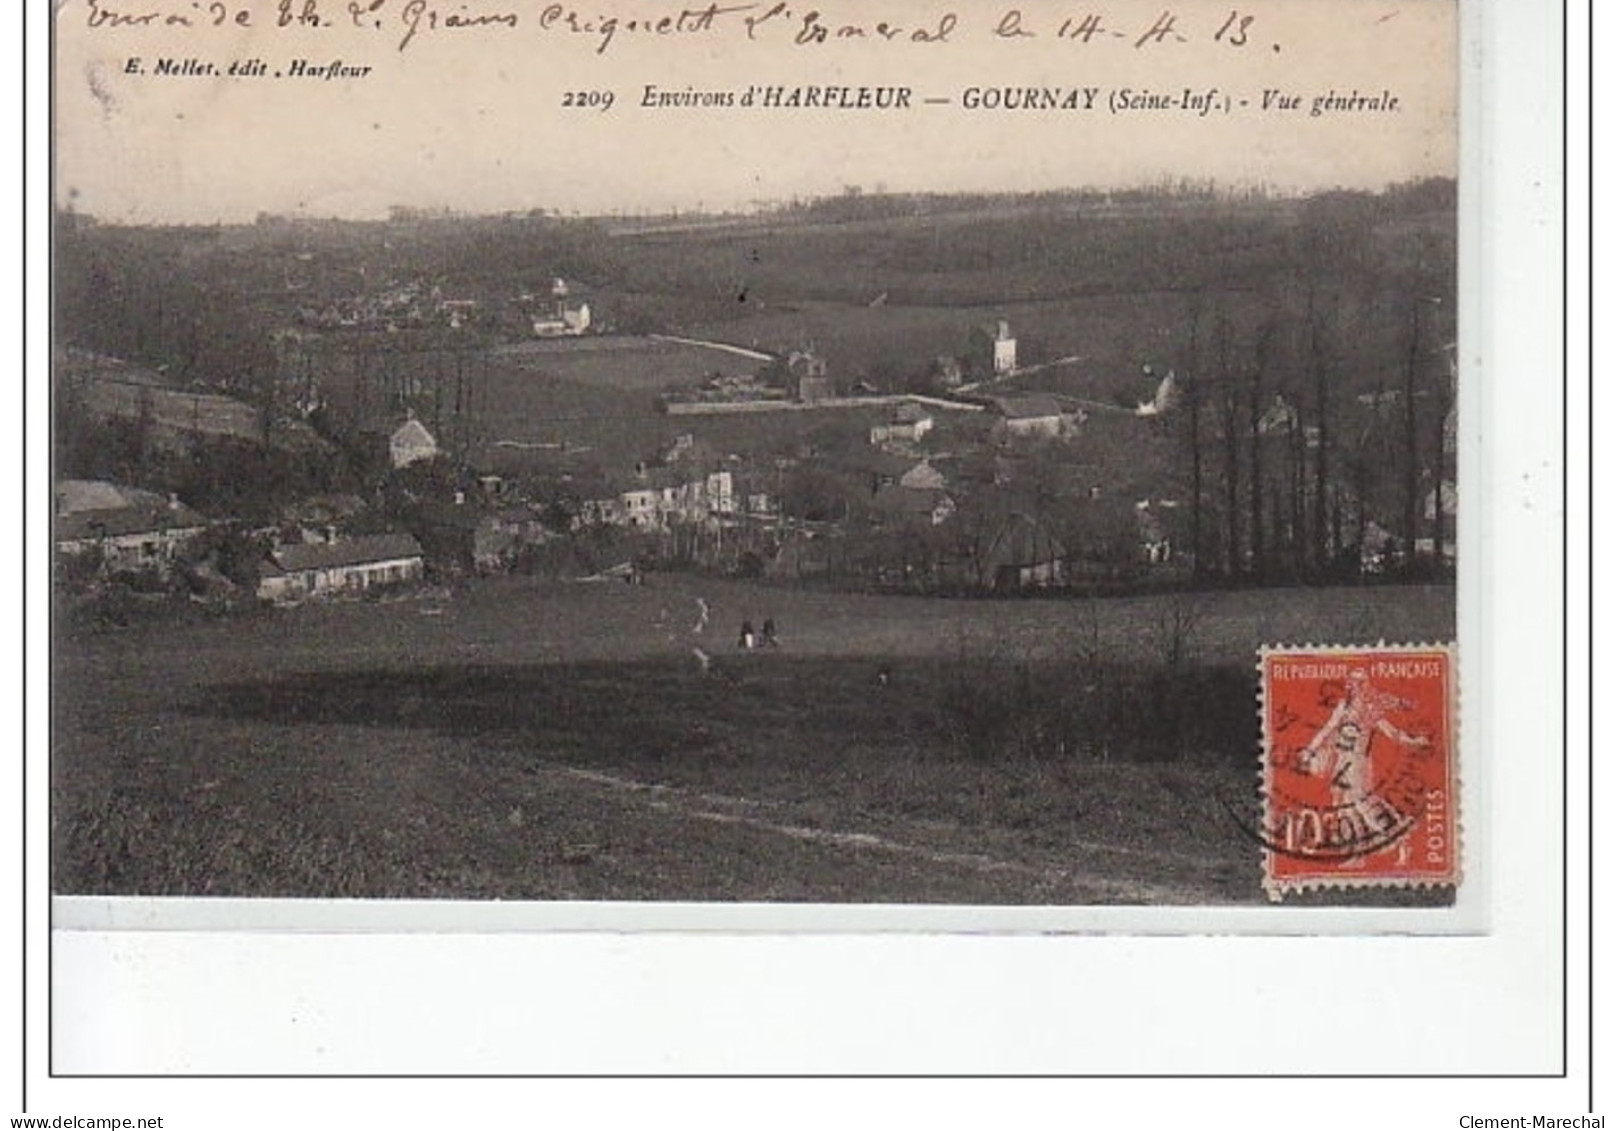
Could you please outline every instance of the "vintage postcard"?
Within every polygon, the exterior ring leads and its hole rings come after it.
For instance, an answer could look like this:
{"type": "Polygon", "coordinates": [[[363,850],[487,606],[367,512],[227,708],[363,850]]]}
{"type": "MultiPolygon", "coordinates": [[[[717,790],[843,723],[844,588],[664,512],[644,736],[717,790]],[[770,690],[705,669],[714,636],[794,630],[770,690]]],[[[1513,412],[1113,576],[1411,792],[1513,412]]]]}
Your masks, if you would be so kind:
{"type": "Polygon", "coordinates": [[[54,27],[50,884],[62,916],[117,921],[107,897],[181,897],[273,918],[281,900],[416,900],[542,908],[679,906],[686,926],[727,907],[761,908],[756,924],[812,929],[852,906],[950,908],[954,927],[1049,923],[1003,916],[1047,909],[1416,909],[1432,931],[1463,901],[1485,825],[1464,808],[1479,768],[1465,745],[1457,595],[1474,567],[1460,521],[1458,463],[1474,441],[1462,416],[1457,0],[823,1],[61,0],[54,27]]]}

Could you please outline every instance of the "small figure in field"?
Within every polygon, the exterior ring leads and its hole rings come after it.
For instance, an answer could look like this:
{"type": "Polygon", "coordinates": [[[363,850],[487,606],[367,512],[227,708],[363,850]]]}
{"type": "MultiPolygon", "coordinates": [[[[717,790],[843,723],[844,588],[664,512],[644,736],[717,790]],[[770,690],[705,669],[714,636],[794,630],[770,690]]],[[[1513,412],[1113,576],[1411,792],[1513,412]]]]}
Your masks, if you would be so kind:
{"type": "Polygon", "coordinates": [[[742,650],[751,650],[755,644],[755,632],[751,621],[747,619],[742,622],[738,644],[742,650]]]}
{"type": "Polygon", "coordinates": [[[889,666],[883,664],[878,671],[876,677],[877,685],[883,688],[890,686],[891,674],[889,666]]]}
{"type": "Polygon", "coordinates": [[[775,620],[771,616],[763,621],[762,632],[762,637],[764,645],[770,648],[778,648],[780,644],[775,620]]]}

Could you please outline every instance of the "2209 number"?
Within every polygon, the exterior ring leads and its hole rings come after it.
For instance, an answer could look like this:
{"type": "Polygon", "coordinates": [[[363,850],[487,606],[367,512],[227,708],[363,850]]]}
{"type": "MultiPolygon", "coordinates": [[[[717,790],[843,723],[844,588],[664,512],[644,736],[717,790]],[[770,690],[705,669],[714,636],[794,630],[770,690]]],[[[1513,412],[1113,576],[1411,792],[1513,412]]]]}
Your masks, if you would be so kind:
{"type": "Polygon", "coordinates": [[[564,92],[561,104],[563,108],[592,108],[604,111],[613,105],[615,97],[614,92],[609,90],[591,90],[589,91],[572,91],[564,92]]]}

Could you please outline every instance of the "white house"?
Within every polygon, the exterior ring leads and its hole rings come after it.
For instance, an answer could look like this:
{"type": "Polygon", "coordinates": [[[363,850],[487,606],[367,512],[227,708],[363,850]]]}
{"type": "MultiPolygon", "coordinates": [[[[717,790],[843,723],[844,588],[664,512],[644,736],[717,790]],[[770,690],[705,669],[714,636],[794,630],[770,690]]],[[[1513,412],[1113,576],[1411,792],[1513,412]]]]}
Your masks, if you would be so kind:
{"type": "Polygon", "coordinates": [[[555,278],[551,288],[551,306],[546,312],[533,316],[532,325],[535,335],[541,337],[560,337],[579,336],[587,332],[592,322],[591,310],[586,301],[574,306],[570,300],[571,289],[563,278],[555,278]]]}
{"type": "Polygon", "coordinates": [[[1068,426],[1065,412],[1057,399],[1044,393],[994,398],[994,405],[1000,414],[1003,428],[1012,436],[1036,436],[1051,438],[1060,436],[1068,426]]]}
{"type": "Polygon", "coordinates": [[[436,440],[420,421],[412,416],[396,429],[389,438],[389,452],[392,466],[396,469],[436,457],[440,453],[436,440]]]}
{"type": "Polygon", "coordinates": [[[738,513],[737,500],[732,473],[726,469],[705,473],[695,472],[681,473],[672,468],[661,467],[642,470],[634,483],[620,491],[614,498],[604,497],[588,500],[583,505],[581,517],[585,523],[628,526],[646,530],[660,530],[677,523],[702,521],[738,513]]]}
{"type": "Polygon", "coordinates": [[[278,602],[337,593],[360,593],[373,586],[417,581],[424,575],[423,549],[411,534],[385,534],[355,537],[328,543],[288,545],[273,550],[260,568],[258,597],[278,602]]]}
{"type": "Polygon", "coordinates": [[[104,567],[114,572],[153,568],[164,571],[185,546],[208,528],[206,520],[174,497],[100,481],[70,480],[59,483],[56,493],[55,547],[59,553],[74,557],[94,551],[101,552],[104,567]]]}
{"type": "Polygon", "coordinates": [[[945,475],[926,459],[920,461],[901,475],[897,481],[897,485],[907,488],[925,490],[938,490],[946,486],[945,475]]]}
{"type": "Polygon", "coordinates": [[[559,307],[552,313],[535,317],[532,322],[533,333],[539,337],[561,337],[580,336],[587,332],[592,323],[592,314],[589,304],[585,302],[575,307],[564,305],[559,307]]]}
{"type": "Polygon", "coordinates": [[[873,425],[870,430],[869,441],[873,446],[893,442],[917,443],[932,430],[934,423],[933,417],[917,404],[905,403],[898,407],[893,419],[888,423],[873,425]]]}

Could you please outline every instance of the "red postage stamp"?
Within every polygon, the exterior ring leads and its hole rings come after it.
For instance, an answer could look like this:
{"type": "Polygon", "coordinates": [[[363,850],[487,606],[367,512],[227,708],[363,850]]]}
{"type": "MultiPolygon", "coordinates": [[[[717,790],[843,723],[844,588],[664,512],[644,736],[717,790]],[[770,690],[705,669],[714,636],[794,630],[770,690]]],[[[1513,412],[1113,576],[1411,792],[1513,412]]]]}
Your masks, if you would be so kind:
{"type": "Polygon", "coordinates": [[[1264,649],[1261,658],[1264,889],[1273,900],[1302,889],[1455,885],[1460,877],[1455,753],[1453,653],[1447,646],[1377,646],[1365,648],[1264,649]]]}

